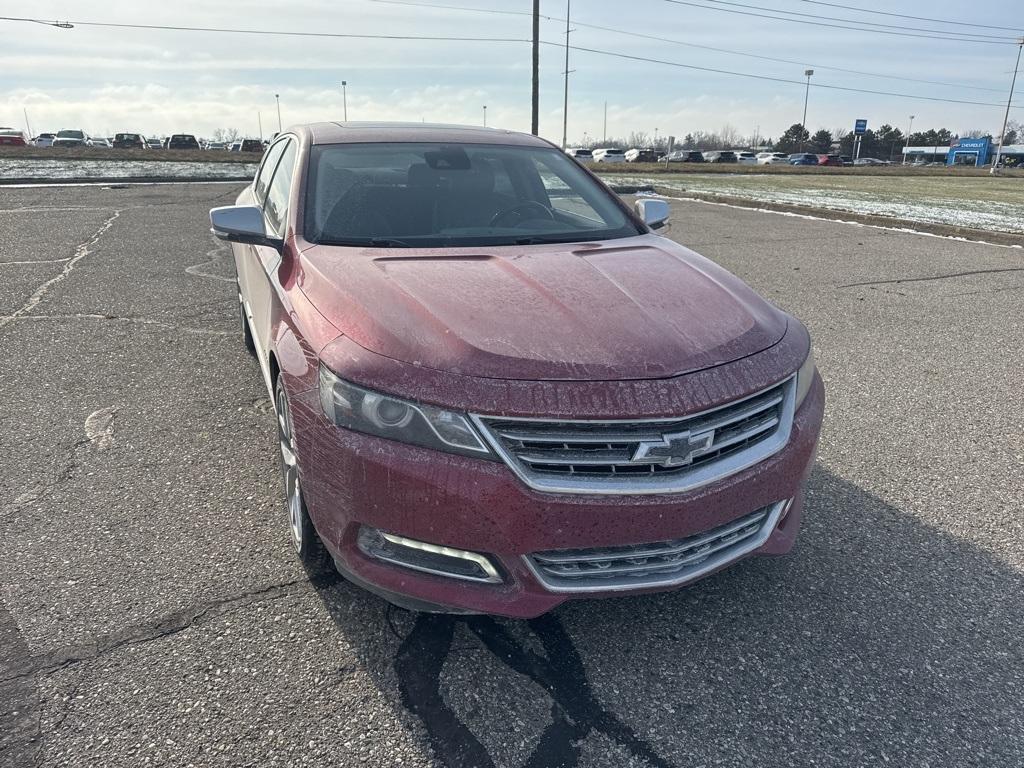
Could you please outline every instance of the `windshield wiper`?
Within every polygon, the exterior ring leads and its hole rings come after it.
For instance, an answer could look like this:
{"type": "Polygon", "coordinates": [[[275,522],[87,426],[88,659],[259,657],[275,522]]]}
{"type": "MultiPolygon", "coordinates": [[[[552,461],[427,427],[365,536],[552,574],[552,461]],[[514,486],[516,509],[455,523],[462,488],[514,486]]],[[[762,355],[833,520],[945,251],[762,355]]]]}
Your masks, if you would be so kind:
{"type": "Polygon", "coordinates": [[[390,238],[371,238],[369,241],[369,245],[373,247],[411,247],[410,244],[402,240],[390,238]]]}
{"type": "Polygon", "coordinates": [[[575,236],[569,237],[558,237],[530,236],[514,240],[514,245],[531,245],[548,244],[578,242],[581,238],[575,236]]]}

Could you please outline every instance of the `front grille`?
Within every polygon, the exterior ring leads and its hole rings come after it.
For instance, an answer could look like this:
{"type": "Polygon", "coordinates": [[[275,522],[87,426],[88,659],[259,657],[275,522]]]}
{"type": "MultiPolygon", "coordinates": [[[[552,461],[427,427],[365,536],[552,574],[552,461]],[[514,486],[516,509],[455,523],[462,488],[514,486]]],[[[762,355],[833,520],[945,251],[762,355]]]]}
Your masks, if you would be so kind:
{"type": "Polygon", "coordinates": [[[557,592],[619,590],[676,585],[691,581],[735,560],[761,546],[774,529],[789,503],[788,500],[758,510],[729,523],[687,538],[627,546],[541,552],[527,556],[526,560],[532,571],[548,589],[557,592]]]}
{"type": "Polygon", "coordinates": [[[793,411],[794,383],[791,379],[764,392],[710,411],[676,419],[595,421],[515,419],[481,416],[474,417],[495,450],[527,485],[538,490],[571,493],[656,493],[679,492],[711,482],[747,467],[777,452],[788,441],[793,411]]]}

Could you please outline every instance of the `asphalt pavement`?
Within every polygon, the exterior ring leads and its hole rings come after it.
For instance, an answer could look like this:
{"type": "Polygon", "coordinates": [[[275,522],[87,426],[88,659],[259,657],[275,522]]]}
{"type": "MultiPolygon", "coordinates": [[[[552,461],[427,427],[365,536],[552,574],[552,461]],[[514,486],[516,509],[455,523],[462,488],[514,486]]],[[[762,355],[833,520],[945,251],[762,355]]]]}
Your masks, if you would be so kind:
{"type": "Polygon", "coordinates": [[[234,185],[0,189],[0,383],[3,393],[0,490],[0,766],[444,766],[448,768],[574,766],[793,766],[1014,767],[1024,764],[1024,483],[1024,250],[690,202],[673,203],[672,237],[726,266],[810,326],[828,393],[826,422],[797,549],[786,558],[752,560],[676,593],[573,603],[534,621],[418,615],[399,610],[337,578],[307,575],[290,550],[277,465],[272,411],[256,365],[237,335],[233,269],[226,248],[208,234],[207,210],[234,199],[234,185]]]}

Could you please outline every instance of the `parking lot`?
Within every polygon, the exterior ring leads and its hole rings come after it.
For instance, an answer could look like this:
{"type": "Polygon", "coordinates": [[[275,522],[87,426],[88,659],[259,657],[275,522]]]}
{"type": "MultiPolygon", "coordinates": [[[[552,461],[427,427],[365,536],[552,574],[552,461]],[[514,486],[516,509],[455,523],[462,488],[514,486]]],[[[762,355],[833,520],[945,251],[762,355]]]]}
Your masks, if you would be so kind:
{"type": "Polygon", "coordinates": [[[207,209],[234,200],[235,186],[194,184],[119,188],[79,187],[0,190],[0,379],[4,393],[0,511],[0,766],[530,766],[1020,766],[1024,761],[1024,471],[1024,250],[690,202],[673,202],[672,237],[719,262],[809,325],[829,397],[818,462],[810,482],[803,531],[791,557],[750,560],[677,593],[574,603],[532,622],[410,614],[333,577],[311,579],[291,552],[278,472],[273,413],[257,367],[239,339],[233,268],[227,249],[208,234],[207,209]]]}

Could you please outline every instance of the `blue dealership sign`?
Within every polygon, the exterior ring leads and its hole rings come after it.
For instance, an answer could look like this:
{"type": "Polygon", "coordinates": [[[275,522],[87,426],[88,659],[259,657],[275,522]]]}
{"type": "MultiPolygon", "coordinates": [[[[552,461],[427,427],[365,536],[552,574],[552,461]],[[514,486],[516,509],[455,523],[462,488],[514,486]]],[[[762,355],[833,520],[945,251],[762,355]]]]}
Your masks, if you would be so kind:
{"type": "Polygon", "coordinates": [[[855,122],[855,129],[854,133],[859,136],[865,134],[867,129],[867,119],[857,119],[855,122]]]}

